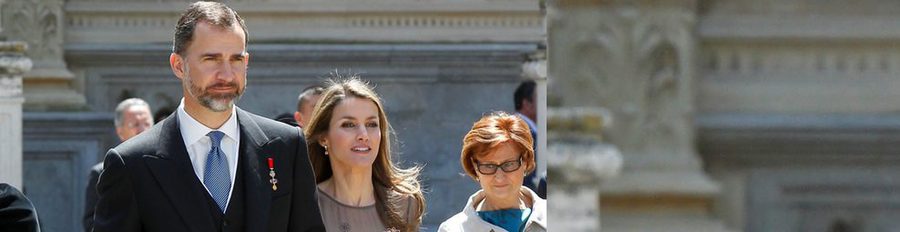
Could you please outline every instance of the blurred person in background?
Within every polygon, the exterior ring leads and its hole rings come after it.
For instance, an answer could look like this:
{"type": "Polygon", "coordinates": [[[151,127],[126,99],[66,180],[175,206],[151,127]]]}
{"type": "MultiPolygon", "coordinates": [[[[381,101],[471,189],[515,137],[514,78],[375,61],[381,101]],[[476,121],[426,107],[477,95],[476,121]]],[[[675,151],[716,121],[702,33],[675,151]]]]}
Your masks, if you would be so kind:
{"type": "Polygon", "coordinates": [[[297,109],[298,110],[294,112],[293,117],[297,124],[302,128],[309,124],[310,119],[317,103],[320,99],[324,91],[323,87],[319,85],[313,85],[307,87],[303,89],[298,97],[297,109]]]}
{"type": "MultiPolygon", "coordinates": [[[[122,143],[149,128],[153,125],[153,118],[149,104],[141,98],[130,98],[120,102],[117,106],[115,110],[114,122],[116,133],[122,143]]],[[[88,232],[92,230],[93,226],[93,219],[97,198],[97,182],[100,175],[103,170],[103,163],[101,162],[92,167],[89,176],[89,181],[86,188],[85,197],[84,215],[82,220],[84,229],[88,232]]]]}
{"type": "MultiPolygon", "coordinates": [[[[516,116],[520,117],[523,121],[527,123],[532,137],[535,142],[532,147],[535,152],[535,158],[536,164],[538,159],[536,146],[537,136],[537,126],[535,122],[537,118],[537,109],[535,100],[535,91],[536,85],[535,81],[524,81],[516,89],[514,93],[514,104],[516,111],[516,116]]],[[[546,173],[531,172],[530,174],[523,179],[523,185],[533,190],[542,198],[546,199],[546,173]]]]}

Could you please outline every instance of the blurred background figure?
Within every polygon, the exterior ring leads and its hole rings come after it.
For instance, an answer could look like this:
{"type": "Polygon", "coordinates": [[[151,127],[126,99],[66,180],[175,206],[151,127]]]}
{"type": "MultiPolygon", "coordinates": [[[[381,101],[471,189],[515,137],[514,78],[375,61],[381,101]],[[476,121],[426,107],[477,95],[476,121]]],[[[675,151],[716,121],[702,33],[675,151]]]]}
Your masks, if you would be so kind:
{"type": "Polygon", "coordinates": [[[293,113],[283,113],[278,115],[273,119],[286,124],[303,128],[303,125],[308,125],[310,118],[315,106],[324,90],[321,85],[316,84],[307,87],[302,90],[297,99],[297,110],[293,113]]]}
{"type": "MultiPolygon", "coordinates": [[[[537,125],[535,121],[537,118],[537,109],[535,101],[535,91],[536,85],[535,81],[524,81],[516,89],[514,93],[514,103],[516,111],[516,116],[520,117],[528,125],[533,141],[537,141],[537,125]]],[[[546,199],[546,173],[530,172],[523,180],[523,185],[533,190],[542,198],[546,199]]],[[[537,162],[536,143],[533,143],[532,150],[535,150],[535,160],[537,162]]]]}
{"type": "Polygon", "coordinates": [[[40,232],[40,224],[38,219],[38,215],[34,206],[30,200],[21,192],[17,189],[5,183],[0,183],[0,231],[9,232],[40,232]]]}
{"type": "MultiPolygon", "coordinates": [[[[121,143],[144,131],[153,125],[153,118],[149,104],[145,101],[139,98],[130,98],[120,102],[115,110],[114,122],[117,134],[121,143]]],[[[96,185],[100,174],[103,170],[103,163],[101,162],[92,167],[89,176],[89,181],[85,191],[85,208],[82,220],[85,231],[91,231],[93,227],[93,219],[97,197],[96,185]]]]}
{"type": "Polygon", "coordinates": [[[319,85],[313,85],[307,87],[303,89],[298,97],[297,107],[297,111],[294,112],[293,117],[297,124],[302,128],[309,124],[310,119],[314,110],[314,108],[321,97],[324,91],[323,87],[319,85]]]}
{"type": "Polygon", "coordinates": [[[540,197],[532,190],[521,185],[525,176],[535,170],[536,166],[534,157],[533,142],[528,126],[522,118],[502,112],[495,112],[478,120],[464,138],[460,161],[463,168],[468,175],[480,184],[481,189],[470,197],[463,210],[440,225],[439,231],[455,232],[470,231],[508,231],[512,232],[527,231],[531,232],[547,231],[547,218],[546,201],[540,197]]]}

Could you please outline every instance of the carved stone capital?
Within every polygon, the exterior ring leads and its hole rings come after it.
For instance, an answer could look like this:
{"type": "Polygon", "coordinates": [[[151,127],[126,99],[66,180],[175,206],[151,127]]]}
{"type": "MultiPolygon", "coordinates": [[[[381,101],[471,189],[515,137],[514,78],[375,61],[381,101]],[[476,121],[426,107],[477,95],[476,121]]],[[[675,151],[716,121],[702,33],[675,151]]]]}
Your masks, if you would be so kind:
{"type": "Polygon", "coordinates": [[[25,53],[34,60],[36,69],[65,67],[62,61],[63,55],[63,24],[64,17],[62,5],[63,5],[63,0],[20,0],[7,2],[3,5],[2,12],[2,21],[5,35],[10,39],[24,41],[29,44],[30,49],[25,53]]]}
{"type": "Polygon", "coordinates": [[[22,54],[27,50],[27,45],[23,42],[10,42],[2,41],[0,44],[0,98],[22,98],[22,75],[30,70],[32,66],[31,60],[22,54]]]}
{"type": "Polygon", "coordinates": [[[76,76],[67,67],[64,59],[63,48],[64,22],[63,0],[18,0],[6,2],[0,10],[0,20],[4,29],[3,33],[7,38],[26,42],[29,48],[24,54],[30,58],[33,65],[31,70],[23,74],[23,85],[27,100],[25,109],[47,109],[57,110],[82,108],[85,104],[84,96],[74,90],[72,82],[76,76]]]}

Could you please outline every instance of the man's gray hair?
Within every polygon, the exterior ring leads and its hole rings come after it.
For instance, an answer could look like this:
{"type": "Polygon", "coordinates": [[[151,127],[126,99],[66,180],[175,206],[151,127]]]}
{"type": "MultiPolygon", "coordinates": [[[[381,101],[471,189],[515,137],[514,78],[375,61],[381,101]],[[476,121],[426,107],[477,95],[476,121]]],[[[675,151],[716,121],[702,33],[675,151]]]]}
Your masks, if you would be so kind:
{"type": "Polygon", "coordinates": [[[146,106],[149,111],[150,107],[148,103],[142,99],[138,98],[130,98],[120,102],[117,106],[115,110],[115,114],[114,121],[116,127],[121,127],[125,111],[133,106],[146,106]]]}
{"type": "MultiPolygon", "coordinates": [[[[308,97],[312,96],[313,95],[322,95],[325,91],[324,87],[318,84],[316,84],[307,87],[303,89],[298,97],[297,109],[297,113],[298,112],[302,111],[302,107],[308,99],[308,97]]],[[[315,104],[317,103],[312,103],[315,104]]]]}

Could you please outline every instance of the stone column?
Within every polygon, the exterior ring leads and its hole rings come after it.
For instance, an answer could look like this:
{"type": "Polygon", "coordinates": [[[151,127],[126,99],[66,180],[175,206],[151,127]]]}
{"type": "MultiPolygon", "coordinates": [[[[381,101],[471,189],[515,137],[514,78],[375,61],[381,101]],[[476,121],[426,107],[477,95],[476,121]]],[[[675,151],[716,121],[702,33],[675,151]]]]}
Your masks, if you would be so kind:
{"type": "Polygon", "coordinates": [[[7,183],[21,189],[23,180],[22,169],[22,106],[24,99],[22,93],[22,75],[30,70],[32,63],[24,54],[27,46],[24,42],[0,42],[0,183],[7,183]]]}
{"type": "Polygon", "coordinates": [[[24,74],[24,95],[27,100],[24,106],[26,110],[51,111],[84,109],[86,103],[84,95],[76,91],[75,75],[67,69],[63,55],[64,21],[63,0],[18,0],[14,1],[7,1],[0,12],[4,34],[11,40],[25,41],[29,47],[26,55],[33,60],[34,66],[30,71],[24,74]]]}
{"type": "Polygon", "coordinates": [[[624,160],[621,173],[616,177],[602,183],[600,195],[603,231],[720,231],[725,230],[719,221],[710,217],[713,198],[719,191],[719,186],[704,173],[694,145],[694,79],[697,75],[697,37],[694,33],[697,19],[697,0],[629,1],[560,0],[551,2],[548,8],[548,72],[558,86],[551,89],[563,107],[607,108],[614,120],[603,127],[604,140],[618,147],[624,160]]]}
{"type": "Polygon", "coordinates": [[[552,190],[548,192],[548,207],[550,211],[549,219],[553,231],[601,231],[600,210],[599,196],[602,184],[614,177],[621,171],[622,161],[621,153],[614,145],[603,142],[602,133],[604,124],[611,121],[610,112],[598,107],[552,107],[548,112],[547,124],[550,128],[547,135],[549,142],[547,154],[551,154],[548,166],[548,188],[552,190]]]}

